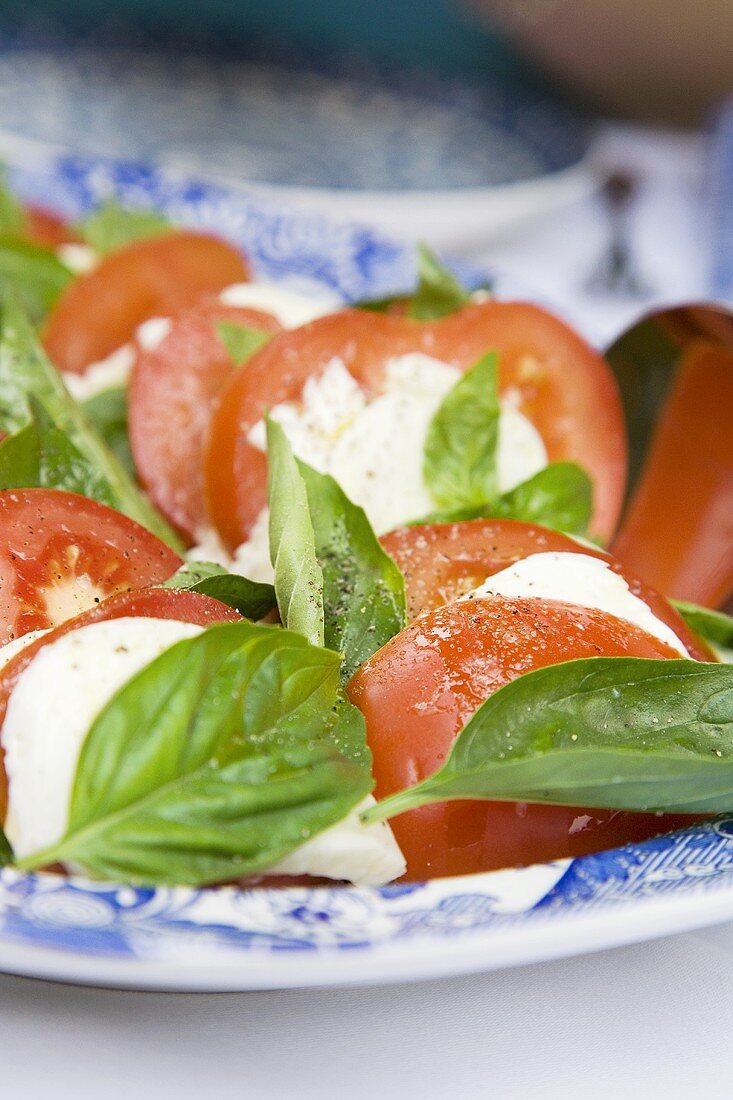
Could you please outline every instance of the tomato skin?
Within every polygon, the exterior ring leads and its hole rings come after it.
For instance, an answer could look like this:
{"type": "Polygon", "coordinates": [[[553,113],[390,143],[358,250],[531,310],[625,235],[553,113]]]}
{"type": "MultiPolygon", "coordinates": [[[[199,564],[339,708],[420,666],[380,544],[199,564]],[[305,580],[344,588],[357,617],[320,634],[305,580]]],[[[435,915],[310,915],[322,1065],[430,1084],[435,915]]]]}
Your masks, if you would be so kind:
{"type": "Polygon", "coordinates": [[[131,339],[139,324],[154,316],[168,316],[192,305],[204,294],[218,292],[228,285],[249,279],[249,271],[244,259],[233,247],[218,238],[202,233],[180,231],[136,241],[104,256],[92,271],[77,278],[63,292],[46,321],[42,336],[45,349],[59,370],[83,373],[88,365],[102,359],[131,339]]]}
{"type": "Polygon", "coordinates": [[[700,338],[688,344],[677,368],[672,388],[657,425],[644,469],[612,551],[634,571],[642,573],[660,590],[672,597],[714,607],[722,605],[733,591],[733,352],[708,339],[700,338]]]}
{"type": "MultiPolygon", "coordinates": [[[[359,669],[348,686],[348,695],[365,716],[378,799],[413,785],[441,768],[460,729],[484,700],[506,683],[534,669],[574,658],[625,655],[655,658],[676,658],[678,652],[632,625],[601,612],[546,600],[491,598],[453,603],[429,612],[401,632],[359,669]]],[[[467,801],[422,807],[395,817],[390,824],[407,859],[407,879],[470,873],[576,855],[678,826],[684,819],[576,808],[477,801],[467,801]]]]}
{"type": "Polygon", "coordinates": [[[216,396],[236,367],[216,330],[216,321],[226,321],[275,333],[281,329],[279,322],[269,314],[257,310],[229,307],[214,299],[207,299],[172,318],[170,331],[155,349],[144,349],[136,340],[136,355],[128,390],[129,434],[133,457],[143,485],[157,506],[167,519],[189,538],[195,538],[197,530],[209,524],[204,496],[203,471],[204,442],[216,396]]]}
{"type": "Polygon", "coordinates": [[[451,602],[482,584],[486,578],[533,554],[549,552],[579,553],[608,562],[610,569],[624,577],[632,593],[648,605],[655,616],[672,629],[695,660],[715,660],[713,652],[686,624],[679,613],[656,591],[634,576],[617,560],[596,547],[580,543],[571,537],[546,528],[513,520],[487,520],[479,519],[439,525],[418,525],[398,529],[383,536],[379,541],[399,567],[405,579],[409,619],[414,619],[425,612],[451,602]]]}
{"type": "Polygon", "coordinates": [[[162,541],[128,517],[100,503],[78,495],[57,490],[29,489],[0,492],[0,645],[34,629],[47,629],[92,605],[99,598],[165,581],[181,566],[183,560],[162,541]]]}
{"type": "Polygon", "coordinates": [[[33,243],[53,249],[68,243],[77,243],[80,239],[71,226],[63,217],[56,212],[39,204],[30,203],[25,205],[25,224],[23,228],[23,238],[33,243]]]}
{"type": "MultiPolygon", "coordinates": [[[[149,588],[139,591],[121,593],[101,602],[72,619],[68,620],[34,641],[8,662],[0,671],[0,732],[4,721],[10,696],[22,673],[42,648],[70,632],[93,623],[127,617],[145,617],[169,619],[207,627],[220,623],[239,621],[242,617],[233,609],[217,600],[199,593],[176,589],[149,588]]],[[[0,744],[0,822],[6,819],[8,787],[4,763],[4,752],[0,744]]]]}
{"type": "Polygon", "coordinates": [[[465,371],[490,349],[499,351],[500,391],[513,390],[520,409],[532,421],[544,440],[550,462],[561,459],[578,462],[593,478],[595,498],[592,533],[606,540],[614,532],[623,497],[626,467],[625,427],[615,380],[605,361],[560,320],[531,304],[492,301],[469,304],[455,313],[434,322],[420,322],[404,317],[349,310],[325,317],[280,336],[255,355],[222,392],[212,425],[205,469],[210,512],[225,542],[232,548],[245,539],[265,502],[266,465],[264,456],[246,440],[247,432],[275,403],[298,400],[308,377],[320,375],[332,358],[340,358],[359,384],[372,396],[382,391],[386,360],[417,350],[465,371]]]}

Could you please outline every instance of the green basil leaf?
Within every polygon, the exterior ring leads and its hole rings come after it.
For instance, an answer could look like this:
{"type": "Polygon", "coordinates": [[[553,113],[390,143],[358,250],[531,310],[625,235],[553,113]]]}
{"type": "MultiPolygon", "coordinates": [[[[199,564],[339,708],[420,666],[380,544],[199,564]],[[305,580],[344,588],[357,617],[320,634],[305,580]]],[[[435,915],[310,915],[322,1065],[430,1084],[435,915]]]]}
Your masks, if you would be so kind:
{"type": "Polygon", "coordinates": [[[322,830],[342,819],[372,788],[367,758],[346,755],[342,748],[353,735],[354,719],[338,696],[339,655],[311,646],[298,634],[243,622],[215,627],[173,646],[122,687],[95,720],[82,747],[72,794],[67,835],[53,848],[27,857],[19,863],[26,869],[45,865],[52,859],[75,862],[94,875],[137,883],[198,885],[221,881],[263,870],[322,830]]]}
{"type": "Polygon", "coordinates": [[[418,320],[434,320],[454,312],[470,300],[470,294],[441,262],[435,254],[422,243],[418,247],[418,286],[410,301],[407,315],[418,320]]]}
{"type": "Polygon", "coordinates": [[[271,340],[274,334],[272,332],[252,327],[225,321],[220,321],[215,324],[217,332],[236,366],[240,366],[245,362],[258,350],[271,340]]]}
{"type": "Polygon", "coordinates": [[[148,499],[137,487],[121,463],[95,431],[80,405],[70,396],[61,377],[38,344],[31,328],[21,309],[11,297],[5,297],[0,338],[0,429],[10,434],[25,426],[31,418],[30,409],[31,397],[41,402],[56,428],[67,434],[72,444],[96,471],[115,507],[146,527],[178,551],[183,550],[180,540],[148,499]]]}
{"type": "Polygon", "coordinates": [[[38,323],[45,317],[73,276],[52,250],[33,243],[9,236],[0,236],[0,295],[10,291],[15,295],[34,324],[38,323]]]}
{"type": "Polygon", "coordinates": [[[286,628],[299,632],[315,645],[324,645],[324,628],[323,573],[316,556],[314,532],[304,480],[282,427],[268,417],[267,426],[268,488],[270,554],[274,570],[274,584],[281,619],[286,628]]]}
{"type": "Polygon", "coordinates": [[[132,209],[123,207],[114,199],[109,199],[98,207],[78,228],[85,242],[97,252],[103,254],[139,240],[160,235],[173,229],[170,222],[158,212],[147,209],[132,209]]]}
{"type": "Polygon", "coordinates": [[[53,423],[41,401],[31,395],[29,402],[32,422],[0,444],[0,489],[39,487],[59,489],[89,497],[113,507],[116,501],[109,485],[98,469],[73,443],[67,434],[53,423]]]}
{"type": "Polygon", "coordinates": [[[21,234],[26,222],[26,213],[22,204],[8,186],[7,171],[5,165],[0,165],[0,234],[21,234]]]}
{"type": "Polygon", "coordinates": [[[535,670],[507,684],[482,704],[460,733],[443,768],[427,780],[380,803],[368,819],[388,817],[422,804],[454,799],[484,799],[563,804],[636,811],[710,813],[733,811],[733,666],[684,660],[657,660],[617,657],[575,660],[535,670]]]}
{"type": "Polygon", "coordinates": [[[497,471],[497,452],[500,410],[497,385],[497,358],[495,352],[489,352],[454,385],[442,402],[430,423],[425,441],[423,475],[427,488],[438,506],[448,508],[480,508],[496,498],[498,492],[497,471]]]}
{"type": "Polygon", "coordinates": [[[385,313],[395,306],[408,306],[411,300],[409,295],[392,295],[374,299],[364,299],[353,303],[352,308],[378,313],[385,313]]]}
{"type": "Polygon", "coordinates": [[[278,606],[273,585],[254,581],[237,574],[232,574],[215,563],[207,562],[188,562],[163,584],[163,587],[183,589],[198,592],[213,597],[234,608],[247,618],[257,622],[278,606]]]}
{"type": "Polygon", "coordinates": [[[14,854],[11,846],[5,834],[4,830],[0,827],[0,866],[6,866],[11,865],[14,861],[14,854]]]}
{"type": "Polygon", "coordinates": [[[131,478],[135,478],[136,470],[131,451],[128,432],[127,392],[125,387],[112,387],[97,394],[83,402],[83,410],[91,425],[117,458],[131,478]]]}
{"type": "Polygon", "coordinates": [[[728,664],[733,664],[733,617],[722,612],[706,608],[689,602],[672,600],[673,604],[687,624],[694,631],[709,644],[721,661],[728,664]]]}
{"type": "Polygon", "coordinates": [[[574,463],[558,462],[549,465],[533,476],[498,498],[493,508],[492,515],[541,525],[572,534],[585,535],[592,513],[592,483],[585,471],[574,463]]]}
{"type": "Polygon", "coordinates": [[[316,557],[322,570],[325,641],[326,646],[343,654],[342,676],[345,682],[362,663],[404,627],[406,622],[406,602],[404,580],[396,564],[382,548],[362,508],[352,503],[332,477],[318,472],[302,462],[297,463],[305,485],[309,510],[313,528],[316,557]]]}

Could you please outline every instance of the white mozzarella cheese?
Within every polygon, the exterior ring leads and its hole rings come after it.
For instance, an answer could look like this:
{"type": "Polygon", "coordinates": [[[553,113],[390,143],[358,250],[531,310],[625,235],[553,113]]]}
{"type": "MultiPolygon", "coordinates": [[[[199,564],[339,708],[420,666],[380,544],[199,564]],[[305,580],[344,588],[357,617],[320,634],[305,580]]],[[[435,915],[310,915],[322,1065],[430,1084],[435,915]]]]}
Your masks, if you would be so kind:
{"type": "Polygon", "coordinates": [[[133,345],[128,343],[117,349],[103,360],[89,365],[82,374],[71,372],[63,372],[64,383],[71,394],[77,401],[85,401],[108,389],[127,385],[130,373],[135,361],[135,351],[133,345]]]}
{"type": "Polygon", "coordinates": [[[582,553],[566,552],[546,552],[531,555],[487,578],[483,584],[460,599],[466,600],[499,595],[511,598],[536,598],[567,603],[604,612],[636,626],[675,649],[683,656],[689,656],[686,648],[671,628],[654,615],[648,605],[631,591],[624,577],[612,570],[606,561],[582,553]]]}
{"type": "Polygon", "coordinates": [[[284,328],[295,328],[343,308],[342,303],[335,297],[321,292],[307,295],[283,285],[259,281],[235,284],[225,288],[218,297],[223,304],[234,307],[250,308],[266,312],[275,317],[284,328]]]}

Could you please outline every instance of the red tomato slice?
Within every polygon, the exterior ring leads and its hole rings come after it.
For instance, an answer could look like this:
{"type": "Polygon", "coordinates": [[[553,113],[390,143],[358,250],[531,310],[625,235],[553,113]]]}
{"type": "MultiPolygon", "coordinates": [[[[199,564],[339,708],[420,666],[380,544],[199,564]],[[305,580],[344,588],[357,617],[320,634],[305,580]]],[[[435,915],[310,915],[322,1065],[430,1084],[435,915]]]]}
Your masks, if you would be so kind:
{"type": "Polygon", "coordinates": [[[163,582],[179,568],[183,561],[167,545],[130,518],[98,502],[70,493],[42,488],[0,492],[0,645],[32,630],[54,627],[114,594],[163,582]]]}
{"type": "Polygon", "coordinates": [[[632,570],[643,574],[661,591],[672,597],[714,607],[723,604],[733,592],[733,383],[733,352],[702,338],[689,346],[680,362],[671,392],[665,405],[653,439],[647,463],[614,546],[614,552],[632,570]]]}
{"type": "MultiPolygon", "coordinates": [[[[0,670],[0,730],[4,721],[9,698],[20,676],[41,649],[68,633],[92,623],[126,617],[145,617],[176,620],[206,627],[225,622],[237,621],[243,618],[235,610],[217,600],[199,593],[173,589],[150,588],[140,591],[123,592],[92,607],[37,639],[20,652],[0,670]]],[[[7,778],[4,766],[4,753],[0,745],[0,821],[4,821],[7,807],[7,778]]]]}
{"type": "Polygon", "coordinates": [[[282,327],[272,315],[255,310],[228,307],[213,299],[199,304],[173,318],[171,330],[157,347],[149,351],[138,345],[129,387],[129,435],[134,458],[142,483],[161,512],[179,529],[192,538],[209,522],[204,500],[203,469],[204,441],[216,396],[236,367],[216,331],[216,321],[226,321],[277,333],[282,327]]]}
{"type": "Polygon", "coordinates": [[[409,318],[345,310],[280,335],[248,361],[246,371],[239,372],[223,390],[212,423],[206,463],[206,481],[210,513],[225,542],[232,548],[246,539],[266,500],[266,464],[264,455],[247,441],[247,431],[276,403],[299,400],[307,378],[321,374],[331,359],[339,357],[367,393],[377,394],[382,390],[386,360],[418,350],[465,371],[491,348],[499,352],[501,392],[513,391],[520,409],[535,424],[545,443],[550,461],[565,459],[579,463],[593,479],[595,497],[592,533],[605,540],[614,532],[623,497],[626,468],[626,443],[624,421],[615,381],[605,361],[561,321],[534,305],[493,301],[470,305],[435,322],[417,322],[409,318]]]}
{"type": "Polygon", "coordinates": [[[210,235],[181,230],[131,243],[106,255],[92,271],[75,279],[62,294],[47,319],[43,332],[43,344],[58,369],[80,373],[91,363],[102,359],[131,339],[138,325],[153,316],[168,316],[192,305],[204,294],[217,292],[230,284],[247,280],[249,273],[245,260],[232,246],[210,235]]]}
{"type": "Polygon", "coordinates": [[[79,242],[80,238],[65,219],[55,212],[41,205],[31,203],[25,206],[26,221],[23,230],[23,237],[36,244],[54,249],[64,244],[79,242]]]}
{"type": "Polygon", "coordinates": [[[677,611],[656,591],[635,577],[615,559],[597,548],[579,543],[570,537],[542,527],[511,520],[473,520],[443,525],[419,525],[399,529],[382,537],[380,542],[399,567],[405,578],[409,615],[411,619],[456,599],[482,584],[486,578],[530,555],[545,552],[565,552],[585,554],[609,562],[610,568],[624,577],[631,591],[648,605],[655,616],[670,627],[696,660],[715,660],[714,655],[700,638],[691,631],[677,611]]]}
{"type": "MultiPolygon", "coordinates": [[[[348,686],[349,696],[365,715],[378,798],[409,787],[435,772],[442,765],[457,734],[476,708],[493,692],[522,673],[564,660],[602,655],[626,655],[655,658],[677,657],[677,652],[632,625],[604,613],[549,601],[494,598],[451,604],[427,613],[389,642],[358,670],[348,686]]],[[[649,836],[690,822],[688,818],[539,805],[465,801],[421,807],[398,816],[390,822],[407,861],[407,879],[461,874],[578,855],[649,836]]]]}

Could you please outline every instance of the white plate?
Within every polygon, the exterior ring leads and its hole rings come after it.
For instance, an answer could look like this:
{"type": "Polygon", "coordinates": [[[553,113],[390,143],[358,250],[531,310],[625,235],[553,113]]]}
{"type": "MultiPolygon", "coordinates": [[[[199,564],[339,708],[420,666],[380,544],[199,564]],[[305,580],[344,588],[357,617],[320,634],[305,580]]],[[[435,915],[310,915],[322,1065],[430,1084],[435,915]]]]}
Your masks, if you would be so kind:
{"type": "MultiPolygon", "coordinates": [[[[17,974],[82,983],[152,989],[237,990],[403,981],[510,966],[624,944],[733,918],[733,820],[732,816],[640,844],[571,861],[415,885],[379,889],[329,888],[238,891],[234,889],[142,889],[5,870],[0,877],[0,969],[17,974]]],[[[170,175],[130,163],[25,150],[19,160],[17,147],[7,149],[15,185],[28,197],[46,201],[75,216],[112,191],[127,203],[155,205],[180,223],[215,228],[244,246],[259,274],[304,285],[321,284],[349,299],[371,296],[411,285],[413,253],[371,229],[285,209],[217,185],[170,175]]],[[[504,297],[518,292],[507,279],[494,275],[495,290],[504,297]]]]}

